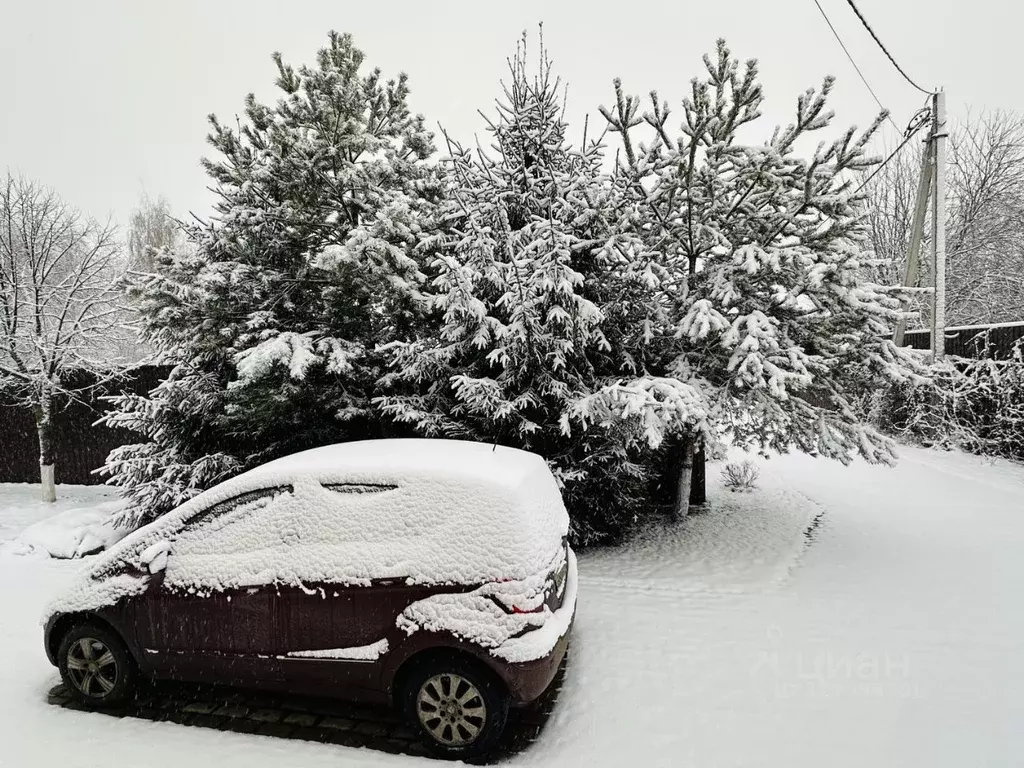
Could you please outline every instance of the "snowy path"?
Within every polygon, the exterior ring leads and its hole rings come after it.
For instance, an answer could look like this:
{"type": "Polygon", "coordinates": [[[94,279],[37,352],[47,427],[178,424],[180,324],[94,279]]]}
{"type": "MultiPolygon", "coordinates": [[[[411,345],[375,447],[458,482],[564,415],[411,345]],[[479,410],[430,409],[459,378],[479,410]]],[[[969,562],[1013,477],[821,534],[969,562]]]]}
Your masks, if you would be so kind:
{"type": "MultiPolygon", "coordinates": [[[[829,766],[1019,766],[1017,740],[1024,711],[1019,694],[1024,682],[1024,619],[1019,597],[1024,581],[1024,469],[963,456],[907,449],[898,470],[857,465],[850,468],[794,455],[763,463],[762,492],[744,497],[726,495],[717,511],[687,522],[687,530],[622,550],[590,554],[581,561],[581,594],[571,665],[558,707],[539,743],[512,762],[532,766],[829,766]],[[814,544],[801,553],[800,528],[822,508],[826,513],[814,544]]],[[[59,710],[43,703],[44,692],[57,678],[41,655],[36,617],[42,600],[67,577],[67,565],[37,558],[0,555],[0,649],[24,661],[0,683],[0,766],[177,766],[185,762],[231,768],[272,766],[413,765],[413,758],[59,710]]]]}
{"type": "Polygon", "coordinates": [[[643,756],[642,765],[745,766],[1002,766],[1021,765],[1015,738],[1024,709],[1017,695],[1024,680],[1024,630],[1019,599],[1024,573],[1019,554],[1024,543],[1024,472],[986,467],[968,456],[955,461],[908,449],[898,471],[859,466],[848,469],[798,456],[772,461],[766,484],[789,484],[828,510],[816,539],[787,583],[771,594],[725,595],[712,591],[624,595],[619,590],[585,589],[590,571],[583,571],[577,656],[556,716],[536,754],[593,764],[613,753],[643,756]]]}

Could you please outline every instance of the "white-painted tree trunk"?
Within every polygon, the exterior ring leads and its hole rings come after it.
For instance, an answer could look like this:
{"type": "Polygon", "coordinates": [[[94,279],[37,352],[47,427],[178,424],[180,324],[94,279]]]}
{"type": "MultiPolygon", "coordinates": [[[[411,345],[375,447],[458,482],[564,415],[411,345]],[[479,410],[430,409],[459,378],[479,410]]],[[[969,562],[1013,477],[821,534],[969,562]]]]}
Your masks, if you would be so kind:
{"type": "Polygon", "coordinates": [[[49,392],[44,390],[35,414],[36,418],[41,474],[41,497],[43,502],[56,502],[56,495],[54,477],[54,461],[52,435],[52,400],[49,392]]]}
{"type": "Polygon", "coordinates": [[[41,497],[43,502],[56,502],[56,495],[54,477],[54,466],[50,464],[48,465],[41,465],[41,497]]]}

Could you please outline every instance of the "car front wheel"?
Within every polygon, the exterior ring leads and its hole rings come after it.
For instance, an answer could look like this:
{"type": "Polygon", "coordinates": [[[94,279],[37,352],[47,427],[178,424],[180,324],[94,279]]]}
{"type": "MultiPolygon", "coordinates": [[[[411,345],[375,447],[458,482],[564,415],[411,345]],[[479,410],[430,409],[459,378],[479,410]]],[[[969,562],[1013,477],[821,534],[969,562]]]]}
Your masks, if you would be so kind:
{"type": "Polygon", "coordinates": [[[106,627],[87,623],[73,627],[62,639],[58,652],[58,666],[63,682],[75,699],[88,706],[95,707],[115,706],[124,703],[132,696],[136,677],[134,663],[122,640],[106,627]]]}
{"type": "Polygon", "coordinates": [[[454,657],[427,662],[417,667],[407,681],[404,691],[404,710],[413,728],[419,732],[422,742],[436,755],[452,759],[477,759],[485,756],[491,751],[503,732],[507,719],[509,704],[508,697],[500,681],[483,666],[468,659],[454,657]]]}

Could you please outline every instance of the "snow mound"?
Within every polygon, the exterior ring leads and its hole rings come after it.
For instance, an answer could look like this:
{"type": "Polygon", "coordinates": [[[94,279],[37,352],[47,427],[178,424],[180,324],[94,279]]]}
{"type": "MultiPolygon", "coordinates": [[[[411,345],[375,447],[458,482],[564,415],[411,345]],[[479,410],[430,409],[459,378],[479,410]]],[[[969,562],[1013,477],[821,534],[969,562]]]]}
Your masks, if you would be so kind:
{"type": "Polygon", "coordinates": [[[51,557],[69,559],[96,553],[109,547],[124,537],[129,532],[112,524],[115,514],[125,506],[123,500],[102,503],[91,507],[71,509],[45,519],[26,528],[11,545],[16,552],[20,547],[23,552],[43,553],[51,557]]]}
{"type": "Polygon", "coordinates": [[[76,558],[95,553],[111,546],[124,537],[128,531],[114,526],[113,517],[124,507],[125,501],[116,498],[116,492],[104,487],[60,487],[58,503],[48,503],[29,498],[38,494],[38,486],[30,485],[11,484],[0,486],[0,508],[4,525],[0,527],[21,528],[15,537],[0,543],[0,551],[18,555],[40,555],[64,559],[76,558]]]}
{"type": "MultiPolygon", "coordinates": [[[[73,510],[97,507],[107,503],[117,501],[120,497],[117,489],[108,486],[63,484],[57,485],[57,499],[54,503],[40,501],[40,488],[39,484],[19,483],[0,483],[0,540],[9,544],[4,548],[10,551],[15,548],[9,540],[15,539],[27,528],[56,515],[73,510]]],[[[27,546],[19,544],[19,551],[30,551],[27,546]]]]}

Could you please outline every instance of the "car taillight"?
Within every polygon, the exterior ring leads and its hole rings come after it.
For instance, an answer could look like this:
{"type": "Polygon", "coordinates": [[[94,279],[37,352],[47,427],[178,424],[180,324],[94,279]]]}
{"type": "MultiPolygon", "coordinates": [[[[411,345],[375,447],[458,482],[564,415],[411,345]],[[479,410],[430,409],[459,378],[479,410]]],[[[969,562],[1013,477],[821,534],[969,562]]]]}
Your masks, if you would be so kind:
{"type": "Polygon", "coordinates": [[[515,605],[511,606],[512,613],[517,614],[522,614],[539,613],[543,612],[545,605],[542,603],[537,606],[538,607],[528,609],[520,607],[515,605]]]}

